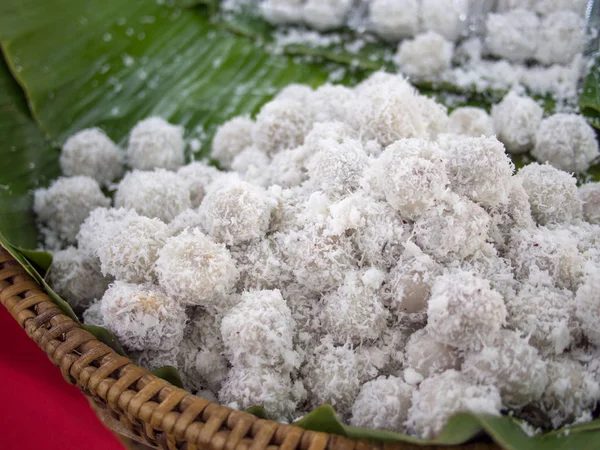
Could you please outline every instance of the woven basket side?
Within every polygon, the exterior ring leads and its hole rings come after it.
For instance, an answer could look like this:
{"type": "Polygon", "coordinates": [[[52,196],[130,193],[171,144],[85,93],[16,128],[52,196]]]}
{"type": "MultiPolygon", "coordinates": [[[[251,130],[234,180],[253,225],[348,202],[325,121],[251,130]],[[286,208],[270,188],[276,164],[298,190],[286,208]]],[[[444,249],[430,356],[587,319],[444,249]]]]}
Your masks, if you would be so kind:
{"type": "MultiPolygon", "coordinates": [[[[128,430],[150,445],[165,449],[264,450],[325,450],[425,449],[448,448],[431,446],[426,447],[409,444],[360,441],[320,432],[306,431],[296,427],[258,418],[247,413],[212,403],[174,386],[132,363],[128,358],[119,355],[61,312],[39,285],[4,248],[0,247],[0,301],[4,306],[61,371],[67,381],[75,385],[99,407],[104,408],[128,430]]],[[[473,450],[492,450],[488,444],[470,444],[461,448],[473,450]]]]}

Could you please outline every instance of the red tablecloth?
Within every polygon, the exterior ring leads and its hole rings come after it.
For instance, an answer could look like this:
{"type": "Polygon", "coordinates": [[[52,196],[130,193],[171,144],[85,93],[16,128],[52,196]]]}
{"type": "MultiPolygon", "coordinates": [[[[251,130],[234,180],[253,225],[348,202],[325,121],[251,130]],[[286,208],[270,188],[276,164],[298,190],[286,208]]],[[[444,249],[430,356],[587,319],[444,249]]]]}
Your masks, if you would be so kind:
{"type": "Polygon", "coordinates": [[[63,379],[59,369],[53,366],[47,357],[25,333],[8,313],[4,307],[0,305],[0,449],[5,450],[123,450],[124,448],[111,433],[96,417],[85,398],[75,387],[70,385],[63,379]]]}

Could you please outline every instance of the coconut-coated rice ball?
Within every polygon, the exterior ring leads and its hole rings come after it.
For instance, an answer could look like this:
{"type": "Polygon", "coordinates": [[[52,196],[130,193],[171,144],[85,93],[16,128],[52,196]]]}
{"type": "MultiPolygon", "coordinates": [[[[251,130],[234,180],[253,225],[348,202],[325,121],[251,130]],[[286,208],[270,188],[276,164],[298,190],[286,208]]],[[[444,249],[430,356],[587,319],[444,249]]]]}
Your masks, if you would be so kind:
{"type": "Polygon", "coordinates": [[[280,25],[295,24],[301,22],[303,17],[302,14],[303,10],[302,7],[305,0],[262,0],[259,6],[262,15],[269,23],[276,25],[280,25]]]}
{"type": "Polygon", "coordinates": [[[513,153],[522,153],[531,149],[535,143],[536,134],[541,121],[542,121],[543,111],[542,107],[532,99],[526,96],[521,96],[512,91],[504,97],[500,103],[493,105],[491,114],[498,139],[504,144],[508,152],[513,153]]]}
{"type": "Polygon", "coordinates": [[[568,223],[580,218],[582,214],[582,203],[578,196],[577,183],[576,179],[571,175],[546,164],[531,163],[517,171],[517,178],[521,180],[523,187],[529,198],[532,216],[538,224],[542,225],[568,223]]]}
{"type": "Polygon", "coordinates": [[[63,175],[70,176],[80,175],[92,177],[101,184],[106,185],[110,183],[122,175],[123,167],[123,155],[116,145],[103,131],[98,128],[91,128],[82,130],[69,137],[62,147],[62,149],[59,161],[63,175]]]}
{"type": "Polygon", "coordinates": [[[307,360],[306,365],[301,368],[301,372],[308,395],[308,401],[311,408],[327,403],[332,405],[340,415],[344,416],[348,415],[361,388],[360,371],[360,363],[357,353],[348,346],[334,346],[330,338],[325,337],[317,347],[313,349],[307,360]]]}
{"type": "Polygon", "coordinates": [[[429,31],[418,35],[413,39],[402,41],[394,58],[395,63],[401,72],[416,79],[430,79],[440,75],[442,72],[450,67],[454,51],[454,47],[452,43],[439,34],[433,31],[429,31]]]}
{"type": "Polygon", "coordinates": [[[508,202],[509,187],[514,169],[514,165],[504,151],[504,146],[494,137],[471,137],[454,141],[449,148],[446,166],[452,189],[456,193],[463,195],[482,206],[491,208],[499,206],[508,202]]]}
{"type": "Polygon", "coordinates": [[[592,224],[600,225],[600,182],[593,182],[582,185],[578,189],[578,193],[583,205],[583,216],[586,221],[592,224]]]}
{"type": "Polygon", "coordinates": [[[400,39],[414,36],[419,31],[419,2],[416,0],[374,0],[369,2],[369,11],[368,18],[375,33],[387,40],[396,41],[400,39]]]}
{"type": "Polygon", "coordinates": [[[596,134],[594,130],[581,115],[559,113],[548,117],[541,121],[536,136],[536,144],[531,154],[542,163],[547,162],[557,168],[567,172],[583,172],[590,168],[594,160],[600,156],[596,134]]]}
{"type": "Polygon", "coordinates": [[[455,348],[449,346],[438,342],[431,337],[426,329],[420,329],[413,333],[408,340],[404,349],[404,358],[405,366],[411,369],[420,375],[425,379],[435,374],[443,372],[449,369],[454,369],[459,370],[461,366],[461,359],[458,352],[455,348]]]}
{"type": "Polygon", "coordinates": [[[48,273],[48,282],[56,293],[69,302],[72,307],[87,307],[95,300],[101,298],[108,286],[110,280],[104,277],[100,269],[100,263],[97,257],[85,251],[80,250],[73,247],[68,248],[55,252],[52,256],[52,264],[48,273]]]}
{"type": "Polygon", "coordinates": [[[170,170],[175,170],[184,164],[184,142],[183,135],[184,131],[183,127],[171,124],[159,117],[150,117],[137,123],[130,133],[127,151],[127,159],[128,163],[132,168],[140,170],[151,170],[157,168],[162,168],[170,170]]]}
{"type": "Polygon", "coordinates": [[[303,18],[307,25],[318,30],[323,31],[337,28],[343,25],[347,16],[353,5],[353,0],[331,0],[324,2],[321,0],[308,0],[304,3],[303,10],[303,18]]]}
{"type": "MultiPolygon", "coordinates": [[[[320,313],[320,322],[323,329],[331,335],[337,343],[353,342],[358,344],[364,341],[377,339],[383,332],[387,325],[388,312],[384,307],[375,289],[365,286],[358,271],[347,272],[342,284],[336,289],[324,295],[321,300],[323,307],[320,313]]],[[[383,280],[384,275],[381,271],[377,271],[383,280]]]]}
{"type": "Polygon", "coordinates": [[[244,116],[240,116],[229,120],[218,127],[213,139],[211,157],[219,161],[220,166],[226,169],[230,169],[234,158],[242,152],[246,148],[252,146],[252,131],[255,123],[248,117],[244,116]]]}
{"type": "Polygon", "coordinates": [[[553,428],[558,428],[565,424],[570,423],[586,414],[590,414],[600,399],[600,386],[591,373],[579,362],[567,355],[557,357],[547,362],[549,383],[546,388],[539,403],[540,408],[549,416],[553,428]]]}
{"type": "Polygon", "coordinates": [[[205,195],[208,187],[212,182],[219,178],[223,173],[214,167],[206,164],[205,162],[196,161],[180,168],[177,173],[185,182],[189,188],[191,204],[195,209],[199,206],[205,195]]]}
{"type": "Polygon", "coordinates": [[[428,319],[426,329],[429,335],[438,342],[463,349],[478,349],[493,342],[499,330],[506,323],[506,310],[503,298],[497,291],[491,289],[489,281],[478,277],[471,272],[458,270],[438,277],[432,287],[427,312],[428,319]]]}
{"type": "Polygon", "coordinates": [[[538,40],[539,19],[535,13],[522,9],[514,9],[504,13],[489,13],[486,20],[486,35],[485,42],[489,51],[494,55],[512,62],[522,62],[533,57],[536,51],[538,40]]]}
{"type": "Polygon", "coordinates": [[[467,19],[469,11],[469,0],[454,0],[450,1],[444,0],[422,0],[421,7],[421,24],[424,30],[429,31],[435,31],[450,41],[457,41],[466,30],[467,26],[467,19]]]}
{"type": "Polygon", "coordinates": [[[532,276],[537,276],[539,272],[544,272],[551,277],[551,283],[560,288],[567,288],[575,291],[583,279],[584,259],[578,248],[578,239],[570,233],[568,229],[549,229],[545,227],[535,227],[526,229],[516,230],[512,233],[509,250],[507,256],[511,261],[516,279],[525,283],[532,276]]]}
{"type": "Polygon", "coordinates": [[[139,215],[133,210],[122,208],[108,208],[102,207],[92,210],[81,226],[77,236],[77,244],[79,249],[86,251],[97,256],[99,249],[105,245],[111,237],[117,233],[128,217],[136,217],[139,215]]]}
{"type": "Polygon", "coordinates": [[[184,308],[167,296],[155,286],[147,284],[139,285],[116,281],[105,293],[101,301],[101,309],[103,320],[108,328],[116,335],[120,343],[132,350],[167,350],[176,347],[182,340],[187,317],[184,308]]]}
{"type": "Polygon", "coordinates": [[[390,271],[386,283],[390,291],[390,296],[386,300],[386,305],[393,312],[399,315],[410,315],[413,321],[424,322],[426,318],[427,303],[430,294],[430,290],[435,278],[440,274],[440,266],[429,256],[422,252],[420,248],[412,242],[408,241],[404,243],[404,250],[397,263],[390,271]]]}
{"type": "Polygon", "coordinates": [[[527,339],[522,338],[517,332],[502,329],[495,343],[477,352],[467,352],[462,367],[462,373],[474,382],[481,384],[489,384],[498,388],[504,405],[518,408],[540,398],[544,391],[548,382],[546,364],[535,348],[528,344],[527,339]]]}
{"type": "Polygon", "coordinates": [[[218,310],[223,309],[224,299],[233,289],[238,278],[239,274],[234,261],[229,252],[223,244],[216,243],[197,229],[190,229],[167,239],[162,247],[158,252],[155,269],[159,284],[170,297],[185,305],[198,305],[209,309],[214,308],[218,310]]]}
{"type": "Polygon", "coordinates": [[[224,316],[221,325],[221,333],[225,347],[225,355],[234,366],[241,367],[276,367],[281,370],[288,372],[299,367],[300,362],[298,354],[293,350],[293,340],[296,324],[288,307],[279,290],[264,290],[260,291],[247,291],[242,293],[240,302],[224,316]]]}
{"type": "Polygon", "coordinates": [[[119,184],[115,197],[115,206],[136,210],[139,214],[152,218],[157,218],[167,223],[180,213],[191,207],[190,191],[184,179],[175,173],[162,169],[156,169],[152,171],[145,171],[135,170],[127,174],[119,184]]]}
{"type": "Polygon", "coordinates": [[[499,415],[502,406],[499,391],[493,386],[479,386],[472,383],[463,375],[455,370],[451,369],[424,380],[414,392],[412,398],[412,404],[408,412],[407,427],[410,432],[427,439],[434,438],[441,430],[451,416],[459,412],[468,411],[476,413],[499,415]]]}
{"type": "Polygon", "coordinates": [[[263,406],[275,420],[290,422],[293,414],[306,397],[306,392],[300,380],[293,381],[288,371],[282,371],[277,368],[261,366],[251,368],[234,366],[229,372],[218,395],[220,403],[227,405],[235,409],[244,410],[257,405],[263,406]]]}
{"type": "Polygon", "coordinates": [[[575,12],[562,10],[552,13],[543,18],[540,23],[538,47],[535,55],[536,59],[545,64],[569,64],[583,49],[585,41],[585,19],[575,12]]]}
{"type": "Polygon", "coordinates": [[[453,111],[449,116],[449,131],[456,134],[464,135],[473,137],[490,136],[495,135],[494,123],[491,117],[484,109],[475,107],[460,107],[453,110],[453,111]]]}
{"type": "Polygon", "coordinates": [[[465,258],[473,254],[484,245],[487,238],[490,221],[490,217],[483,208],[467,199],[452,193],[446,196],[445,201],[429,210],[414,222],[413,232],[417,244],[423,251],[439,261],[448,261],[465,258]]]}
{"type": "Polygon", "coordinates": [[[581,326],[583,332],[590,342],[600,348],[600,271],[596,268],[587,275],[584,282],[577,291],[575,299],[576,311],[576,316],[581,326]]]}
{"type": "Polygon", "coordinates": [[[359,181],[368,162],[368,158],[364,151],[360,141],[352,139],[347,139],[340,143],[332,141],[326,141],[322,143],[322,149],[312,156],[308,162],[307,167],[309,178],[315,189],[319,189],[329,194],[334,195],[346,194],[355,190],[359,187],[359,181]]]}
{"type": "Polygon", "coordinates": [[[416,218],[436,204],[443,198],[450,181],[442,166],[423,158],[408,156],[402,157],[398,144],[404,141],[399,141],[394,145],[386,148],[375,162],[370,170],[371,176],[376,178],[376,183],[374,187],[375,193],[385,198],[390,205],[403,217],[410,218],[416,218]]]}
{"type": "Polygon", "coordinates": [[[349,423],[354,426],[382,429],[386,429],[399,432],[403,431],[403,425],[407,418],[414,387],[406,383],[400,378],[392,376],[381,376],[376,379],[368,382],[363,385],[352,407],[352,416],[349,423]]]}
{"type": "Polygon", "coordinates": [[[244,242],[263,237],[269,228],[271,213],[275,206],[275,200],[263,189],[254,185],[237,179],[231,178],[210,188],[200,206],[200,212],[204,215],[206,232],[215,240],[229,245],[239,244],[244,242]]]}
{"type": "Polygon", "coordinates": [[[97,181],[87,176],[75,176],[73,177],[61,177],[56,180],[47,188],[40,188],[35,191],[33,209],[39,222],[50,230],[59,240],[74,245],[80,227],[91,211],[99,207],[109,207],[110,199],[104,196],[97,181]]]}
{"type": "Polygon", "coordinates": [[[114,235],[110,236],[97,250],[102,272],[105,276],[110,275],[121,281],[125,281],[133,283],[151,282],[155,280],[154,267],[159,251],[165,243],[167,236],[167,226],[159,220],[137,215],[130,215],[123,219],[114,235]]]}
{"type": "Polygon", "coordinates": [[[274,99],[263,106],[256,117],[255,124],[252,131],[252,139],[255,147],[271,156],[281,151],[295,148],[302,144],[305,136],[312,126],[312,113],[307,107],[298,101],[290,99],[274,99]]]}

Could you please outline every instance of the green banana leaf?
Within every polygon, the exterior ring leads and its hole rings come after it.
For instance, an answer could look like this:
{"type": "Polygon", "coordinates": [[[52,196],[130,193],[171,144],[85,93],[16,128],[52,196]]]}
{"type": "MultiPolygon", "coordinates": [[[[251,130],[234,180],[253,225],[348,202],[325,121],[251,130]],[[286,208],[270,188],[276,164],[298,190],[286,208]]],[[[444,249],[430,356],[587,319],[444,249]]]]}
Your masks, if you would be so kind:
{"type": "MultiPolygon", "coordinates": [[[[0,43],[10,70],[0,65],[0,156],[11,164],[0,167],[0,230],[6,237],[0,236],[0,241],[46,289],[56,303],[70,316],[77,320],[69,306],[52,291],[41,275],[51,262],[45,254],[21,250],[36,248],[38,237],[31,211],[31,190],[46,184],[58,175],[57,148],[70,134],[84,127],[100,126],[117,142],[124,143],[129,129],[140,119],[155,114],[185,125],[189,137],[201,141],[201,150],[189,157],[198,158],[207,155],[211,137],[217,125],[232,116],[254,113],[282,87],[295,81],[315,86],[338,77],[341,69],[344,83],[357,82],[379,67],[354,65],[343,59],[303,54],[297,49],[285,54],[270,54],[248,33],[265,24],[244,22],[238,17],[238,23],[219,21],[213,1],[177,0],[183,6],[200,5],[193,9],[172,8],[160,0],[4,0],[0,5],[0,43]]],[[[600,440],[600,421],[529,438],[513,418],[460,414],[452,419],[434,443],[452,445],[468,441],[484,434],[506,449],[532,450],[595,448],[600,440]]],[[[350,427],[341,423],[330,406],[325,405],[316,409],[294,425],[308,429],[331,432],[350,437],[397,442],[428,443],[399,433],[350,427]]],[[[178,375],[168,367],[154,372],[177,384],[178,375]]],[[[119,345],[106,330],[87,327],[108,343],[119,345]]],[[[267,412],[257,406],[250,412],[268,418],[267,412]]],[[[424,92],[436,96],[435,86],[422,86],[424,92]]],[[[590,109],[596,110],[600,100],[585,101],[590,109]]]]}

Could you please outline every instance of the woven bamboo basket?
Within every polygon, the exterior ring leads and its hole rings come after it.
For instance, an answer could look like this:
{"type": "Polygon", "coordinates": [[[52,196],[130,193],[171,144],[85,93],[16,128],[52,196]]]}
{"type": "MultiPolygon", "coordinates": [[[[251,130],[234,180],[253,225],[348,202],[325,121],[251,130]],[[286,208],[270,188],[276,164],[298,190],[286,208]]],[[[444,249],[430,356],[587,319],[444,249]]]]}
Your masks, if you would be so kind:
{"type": "MultiPolygon", "coordinates": [[[[41,287],[4,248],[0,247],[0,302],[61,371],[66,381],[77,386],[88,398],[101,419],[115,432],[155,448],[169,449],[256,450],[378,450],[434,450],[448,447],[352,440],[341,436],[305,430],[273,421],[260,419],[250,414],[212,403],[174,386],[121,356],[83,329],[59,309],[41,287]]],[[[457,448],[465,450],[492,450],[500,447],[490,443],[470,443],[457,448]]]]}

